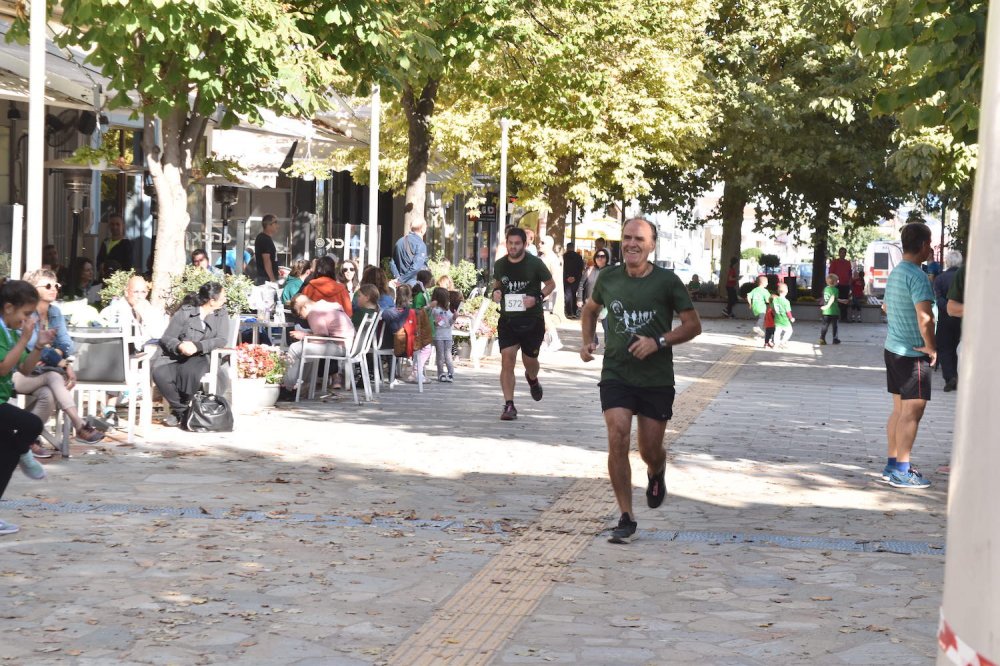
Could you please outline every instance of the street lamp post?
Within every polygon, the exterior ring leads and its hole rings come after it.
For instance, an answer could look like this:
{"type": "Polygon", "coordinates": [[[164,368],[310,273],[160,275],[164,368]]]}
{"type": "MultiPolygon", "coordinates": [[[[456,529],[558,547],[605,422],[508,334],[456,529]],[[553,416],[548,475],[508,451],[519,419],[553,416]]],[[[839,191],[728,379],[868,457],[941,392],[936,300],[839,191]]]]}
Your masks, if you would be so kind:
{"type": "MultiPolygon", "coordinates": [[[[26,270],[33,270],[41,267],[42,241],[44,222],[44,148],[45,132],[44,121],[45,109],[44,104],[46,35],[46,0],[31,0],[29,24],[29,115],[27,213],[26,238],[24,245],[26,270]]],[[[19,275],[20,267],[13,267],[14,274],[19,275]]],[[[20,233],[20,229],[15,229],[15,233],[20,233]]]]}
{"type": "Polygon", "coordinates": [[[507,224],[507,162],[509,119],[501,118],[500,122],[501,132],[501,144],[499,188],[497,226],[497,240],[496,255],[498,258],[505,247],[505,231],[507,224]]]}
{"type": "Polygon", "coordinates": [[[379,266],[378,229],[379,161],[380,105],[380,87],[375,85],[372,92],[371,105],[370,138],[370,162],[369,166],[370,176],[369,184],[368,229],[368,265],[379,266]]]}

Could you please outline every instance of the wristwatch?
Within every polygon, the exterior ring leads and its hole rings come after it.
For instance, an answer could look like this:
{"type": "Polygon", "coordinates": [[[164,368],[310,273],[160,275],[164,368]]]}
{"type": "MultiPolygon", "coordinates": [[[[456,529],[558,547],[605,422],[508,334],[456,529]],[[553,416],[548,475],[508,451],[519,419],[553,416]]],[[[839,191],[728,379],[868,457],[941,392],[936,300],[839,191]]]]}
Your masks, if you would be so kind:
{"type": "Polygon", "coordinates": [[[663,349],[671,346],[666,340],[665,335],[660,335],[656,340],[657,345],[659,349],[663,349]]]}

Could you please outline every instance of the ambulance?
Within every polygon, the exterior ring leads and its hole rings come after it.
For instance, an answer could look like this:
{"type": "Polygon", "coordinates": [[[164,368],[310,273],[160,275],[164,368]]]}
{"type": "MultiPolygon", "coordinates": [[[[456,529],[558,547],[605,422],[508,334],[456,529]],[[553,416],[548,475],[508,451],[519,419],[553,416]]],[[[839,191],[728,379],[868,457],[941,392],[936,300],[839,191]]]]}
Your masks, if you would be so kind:
{"type": "Polygon", "coordinates": [[[902,261],[902,252],[901,243],[894,241],[873,241],[868,246],[865,253],[864,265],[866,285],[868,290],[868,294],[882,298],[884,295],[887,279],[892,269],[902,261]]]}

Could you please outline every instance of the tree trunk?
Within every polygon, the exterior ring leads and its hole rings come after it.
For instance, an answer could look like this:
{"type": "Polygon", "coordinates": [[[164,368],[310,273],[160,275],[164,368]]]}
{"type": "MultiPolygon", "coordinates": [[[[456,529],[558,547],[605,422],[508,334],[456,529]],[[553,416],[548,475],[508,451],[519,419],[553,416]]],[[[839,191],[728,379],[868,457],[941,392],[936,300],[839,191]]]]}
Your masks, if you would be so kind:
{"type": "Polygon", "coordinates": [[[564,156],[558,159],[555,180],[556,184],[549,187],[547,193],[550,210],[546,219],[545,233],[553,238],[555,244],[564,247],[567,237],[566,229],[567,225],[567,214],[569,210],[568,192],[569,186],[567,181],[572,169],[573,158],[564,156]]]}
{"type": "Polygon", "coordinates": [[[817,207],[813,233],[813,272],[811,288],[813,295],[817,298],[821,297],[824,289],[827,272],[828,243],[831,206],[830,202],[822,202],[817,207]]]}
{"type": "Polygon", "coordinates": [[[723,197],[720,203],[723,229],[719,261],[720,269],[720,278],[718,284],[718,292],[721,297],[726,297],[726,278],[731,258],[735,257],[739,260],[741,249],[741,240],[745,206],[747,205],[749,196],[746,190],[727,181],[724,187],[723,197]]]}
{"type": "Polygon", "coordinates": [[[408,122],[408,155],[404,213],[404,230],[408,230],[416,220],[425,220],[426,181],[431,143],[430,122],[433,115],[438,87],[438,81],[431,79],[420,92],[419,97],[415,97],[413,88],[408,84],[403,91],[402,103],[408,122]]]}
{"type": "Polygon", "coordinates": [[[160,120],[160,145],[156,144],[155,119],[151,114],[144,115],[143,146],[157,198],[157,219],[153,268],[152,303],[162,309],[170,302],[171,284],[173,277],[182,273],[186,261],[185,234],[190,221],[187,191],[193,157],[207,126],[207,119],[196,115],[188,117],[182,110],[160,120]]]}

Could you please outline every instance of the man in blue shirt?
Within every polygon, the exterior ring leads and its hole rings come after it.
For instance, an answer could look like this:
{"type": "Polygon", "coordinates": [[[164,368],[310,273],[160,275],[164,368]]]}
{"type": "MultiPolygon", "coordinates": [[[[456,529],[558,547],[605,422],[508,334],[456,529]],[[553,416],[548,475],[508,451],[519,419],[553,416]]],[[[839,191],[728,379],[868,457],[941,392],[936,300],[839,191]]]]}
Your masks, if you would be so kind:
{"type": "Polygon", "coordinates": [[[909,223],[901,229],[903,260],[890,272],[885,293],[885,304],[888,326],[884,349],[888,391],[893,394],[893,410],[887,422],[888,460],[881,477],[894,487],[924,489],[931,484],[910,466],[910,454],[931,390],[931,371],[937,360],[933,307],[934,295],[927,276],[919,266],[933,255],[930,229],[924,223],[909,223]]]}
{"type": "Polygon", "coordinates": [[[390,270],[399,283],[413,286],[416,282],[416,273],[426,268],[428,258],[426,245],[423,240],[423,236],[426,230],[426,223],[422,218],[418,218],[410,227],[410,232],[398,240],[394,247],[390,264],[390,270]]]}

